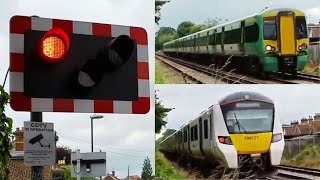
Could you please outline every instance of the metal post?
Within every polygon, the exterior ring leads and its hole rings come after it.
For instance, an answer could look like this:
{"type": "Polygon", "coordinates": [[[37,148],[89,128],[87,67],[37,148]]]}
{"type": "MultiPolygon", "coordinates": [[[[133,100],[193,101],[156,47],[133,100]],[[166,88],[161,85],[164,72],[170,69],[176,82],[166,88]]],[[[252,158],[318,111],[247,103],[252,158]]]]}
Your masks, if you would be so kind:
{"type": "Polygon", "coordinates": [[[91,118],[91,152],[93,152],[93,118],[91,118]]]}
{"type": "MultiPolygon", "coordinates": [[[[31,174],[32,180],[43,180],[43,166],[32,166],[31,169],[31,174]]],[[[30,112],[30,121],[33,122],[42,122],[42,112],[30,112]]]]}
{"type": "Polygon", "coordinates": [[[76,154],[77,166],[76,170],[77,168],[76,172],[77,176],[77,180],[81,180],[81,173],[80,175],[81,170],[80,167],[81,169],[80,160],[80,149],[77,149],[76,154]]]}

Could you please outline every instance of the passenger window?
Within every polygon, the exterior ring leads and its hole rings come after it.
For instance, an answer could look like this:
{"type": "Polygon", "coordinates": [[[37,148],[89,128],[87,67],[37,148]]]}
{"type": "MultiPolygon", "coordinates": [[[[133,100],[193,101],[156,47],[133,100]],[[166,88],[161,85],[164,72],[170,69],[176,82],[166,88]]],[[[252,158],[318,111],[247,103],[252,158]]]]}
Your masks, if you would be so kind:
{"type": "Polygon", "coordinates": [[[191,127],[191,141],[194,141],[194,134],[192,133],[194,133],[193,129],[195,128],[191,127]]]}
{"type": "Polygon", "coordinates": [[[205,120],[204,123],[204,139],[208,139],[208,120],[205,120]]]}
{"type": "Polygon", "coordinates": [[[197,126],[196,124],[194,127],[194,140],[198,140],[197,126]]]}
{"type": "Polygon", "coordinates": [[[259,27],[257,23],[253,24],[255,25],[247,26],[245,28],[245,42],[248,43],[253,42],[257,42],[259,38],[259,27]]]}

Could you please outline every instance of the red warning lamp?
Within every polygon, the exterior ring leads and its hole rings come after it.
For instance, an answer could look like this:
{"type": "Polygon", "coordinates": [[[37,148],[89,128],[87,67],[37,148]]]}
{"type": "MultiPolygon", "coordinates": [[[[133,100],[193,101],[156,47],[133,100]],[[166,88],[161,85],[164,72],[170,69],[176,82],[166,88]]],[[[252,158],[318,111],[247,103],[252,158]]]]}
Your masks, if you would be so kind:
{"type": "Polygon", "coordinates": [[[40,41],[39,52],[42,59],[49,62],[55,62],[60,60],[67,54],[69,47],[69,38],[67,34],[62,30],[58,28],[52,28],[51,30],[46,33],[40,41]]]}

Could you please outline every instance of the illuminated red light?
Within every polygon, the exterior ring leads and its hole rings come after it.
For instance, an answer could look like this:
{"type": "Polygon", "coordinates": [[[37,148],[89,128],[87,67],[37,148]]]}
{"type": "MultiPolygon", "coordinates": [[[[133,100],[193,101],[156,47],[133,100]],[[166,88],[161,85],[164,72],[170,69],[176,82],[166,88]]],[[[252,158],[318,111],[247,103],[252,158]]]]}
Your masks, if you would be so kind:
{"type": "Polygon", "coordinates": [[[218,138],[220,143],[225,143],[225,138],[224,137],[220,137],[218,138]]]}
{"type": "Polygon", "coordinates": [[[67,53],[69,48],[69,38],[67,34],[62,30],[58,28],[53,28],[44,35],[40,42],[40,49],[39,47],[40,52],[40,56],[45,60],[51,62],[55,62],[62,59],[67,53]]]}

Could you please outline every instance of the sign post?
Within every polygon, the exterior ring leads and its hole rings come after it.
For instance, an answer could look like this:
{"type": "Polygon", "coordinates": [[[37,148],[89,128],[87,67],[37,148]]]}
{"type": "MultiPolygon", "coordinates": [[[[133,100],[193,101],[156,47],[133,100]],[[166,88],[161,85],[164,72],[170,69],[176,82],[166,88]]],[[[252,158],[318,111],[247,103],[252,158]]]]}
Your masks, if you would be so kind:
{"type": "Polygon", "coordinates": [[[32,166],[32,179],[43,179],[43,167],[41,166],[48,165],[53,165],[55,162],[55,144],[54,127],[53,123],[48,123],[42,122],[42,112],[31,112],[31,121],[24,121],[24,163],[32,166]]]}

